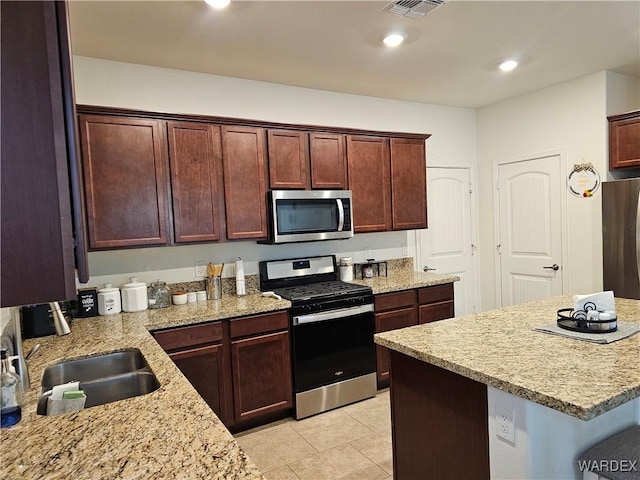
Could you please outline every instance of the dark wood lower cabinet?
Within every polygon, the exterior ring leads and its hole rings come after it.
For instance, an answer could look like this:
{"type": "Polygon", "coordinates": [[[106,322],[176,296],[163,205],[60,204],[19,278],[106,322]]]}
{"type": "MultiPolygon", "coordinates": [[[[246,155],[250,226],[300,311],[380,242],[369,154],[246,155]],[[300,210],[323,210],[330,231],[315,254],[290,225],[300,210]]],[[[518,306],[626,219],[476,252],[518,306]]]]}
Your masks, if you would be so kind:
{"type": "Polygon", "coordinates": [[[231,392],[228,354],[224,339],[229,337],[225,330],[225,323],[218,321],[180,327],[153,332],[153,336],[205,401],[226,426],[233,421],[232,404],[230,400],[231,392]]]}
{"type": "Polygon", "coordinates": [[[232,370],[235,420],[239,422],[277,411],[293,407],[289,338],[288,332],[284,331],[237,340],[231,341],[232,370]]]}
{"type": "Polygon", "coordinates": [[[236,432],[286,416],[293,405],[288,316],[286,311],[265,314],[167,329],[153,332],[153,336],[193,386],[226,426],[236,432]]]}
{"type": "Polygon", "coordinates": [[[391,366],[393,374],[390,389],[391,401],[394,480],[416,479],[490,479],[487,407],[487,392],[486,385],[394,351],[390,351],[391,366]]]}
{"type": "MultiPolygon", "coordinates": [[[[418,324],[418,315],[417,308],[415,305],[381,313],[376,313],[375,318],[375,328],[377,333],[412,326],[418,324]]],[[[390,365],[388,349],[376,345],[377,363],[377,379],[380,387],[388,385],[390,365]]]]}
{"type": "Polygon", "coordinates": [[[211,408],[226,425],[229,420],[229,413],[226,408],[225,399],[227,395],[225,384],[223,346],[219,345],[211,345],[170,353],[169,356],[211,408]]]}
{"type": "MultiPolygon", "coordinates": [[[[453,284],[449,283],[390,293],[375,295],[375,332],[378,333],[454,317],[454,297],[453,284]]],[[[389,386],[390,372],[389,350],[376,345],[378,389],[389,386]]]]}

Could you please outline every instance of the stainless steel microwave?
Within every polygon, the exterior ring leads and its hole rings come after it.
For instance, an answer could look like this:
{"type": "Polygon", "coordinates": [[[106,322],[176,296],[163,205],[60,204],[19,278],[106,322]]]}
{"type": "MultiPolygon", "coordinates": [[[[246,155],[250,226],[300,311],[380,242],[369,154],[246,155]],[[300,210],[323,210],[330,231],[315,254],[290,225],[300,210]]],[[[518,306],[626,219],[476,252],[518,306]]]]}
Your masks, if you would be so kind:
{"type": "Polygon", "coordinates": [[[353,238],[352,203],[352,192],[348,190],[273,190],[268,193],[268,202],[270,225],[270,237],[268,243],[286,243],[353,238]]]}

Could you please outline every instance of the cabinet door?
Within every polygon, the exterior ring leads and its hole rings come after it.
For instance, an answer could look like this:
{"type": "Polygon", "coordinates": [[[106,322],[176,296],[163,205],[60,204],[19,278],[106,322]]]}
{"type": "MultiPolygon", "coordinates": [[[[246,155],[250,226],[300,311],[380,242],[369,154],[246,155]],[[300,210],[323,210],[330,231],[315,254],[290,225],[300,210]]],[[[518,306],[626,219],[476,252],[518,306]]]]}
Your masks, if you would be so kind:
{"type": "Polygon", "coordinates": [[[310,154],[311,168],[311,186],[315,189],[347,189],[347,164],[344,145],[344,135],[339,134],[319,133],[309,133],[310,154]]]}
{"type": "MultiPolygon", "coordinates": [[[[375,314],[376,333],[412,326],[418,324],[418,314],[416,306],[415,306],[375,314]]],[[[380,385],[381,382],[388,382],[389,376],[389,367],[390,363],[389,356],[389,351],[386,347],[376,346],[377,362],[377,379],[380,385]]]]}
{"type": "Polygon", "coordinates": [[[419,306],[419,323],[422,324],[454,317],[454,301],[446,301],[444,302],[440,302],[419,306]]]}
{"type": "Polygon", "coordinates": [[[223,423],[228,424],[229,417],[225,407],[224,355],[222,345],[209,345],[171,353],[169,356],[201,396],[222,421],[223,423]]]}
{"type": "Polygon", "coordinates": [[[1,36],[1,82],[2,114],[0,175],[2,180],[0,205],[2,222],[0,243],[2,264],[0,300],[2,307],[44,302],[75,299],[74,255],[68,161],[73,170],[71,153],[75,145],[74,118],[65,117],[65,108],[73,108],[71,86],[65,82],[71,75],[69,65],[60,64],[65,60],[69,61],[65,3],[59,2],[0,2],[1,36]]]}
{"type": "Polygon", "coordinates": [[[392,226],[394,230],[409,229],[421,229],[427,227],[426,167],[425,148],[425,140],[399,139],[393,137],[390,141],[391,175],[392,226]]]}
{"type": "Polygon", "coordinates": [[[93,115],[80,115],[79,120],[82,145],[82,161],[85,179],[85,189],[89,246],[94,249],[152,245],[162,245],[167,243],[166,181],[166,144],[160,121],[147,119],[93,115]]]}
{"type": "Polygon", "coordinates": [[[622,116],[610,117],[609,130],[610,168],[615,169],[629,167],[636,167],[640,166],[640,112],[629,113],[622,116]]]}
{"type": "Polygon", "coordinates": [[[387,231],[391,229],[390,174],[389,142],[387,138],[349,135],[347,139],[347,150],[349,186],[353,194],[353,217],[355,233],[359,233],[379,231],[387,231]]]}
{"type": "Polygon", "coordinates": [[[222,126],[223,163],[227,238],[232,239],[253,239],[266,238],[267,234],[266,181],[266,170],[264,140],[264,130],[260,128],[228,126],[222,126]]]}
{"type": "Polygon", "coordinates": [[[169,145],[169,152],[175,238],[175,242],[192,242],[213,241],[223,239],[221,215],[224,196],[222,177],[222,166],[220,132],[219,126],[198,123],[168,122],[167,126],[169,145]]]}
{"type": "Polygon", "coordinates": [[[279,332],[232,341],[231,346],[235,420],[238,422],[266,414],[291,408],[293,404],[292,397],[292,383],[290,359],[289,334],[285,332],[279,332]]]}
{"type": "Polygon", "coordinates": [[[286,130],[268,130],[268,154],[270,189],[309,189],[309,165],[308,142],[307,134],[303,132],[286,130]]]}

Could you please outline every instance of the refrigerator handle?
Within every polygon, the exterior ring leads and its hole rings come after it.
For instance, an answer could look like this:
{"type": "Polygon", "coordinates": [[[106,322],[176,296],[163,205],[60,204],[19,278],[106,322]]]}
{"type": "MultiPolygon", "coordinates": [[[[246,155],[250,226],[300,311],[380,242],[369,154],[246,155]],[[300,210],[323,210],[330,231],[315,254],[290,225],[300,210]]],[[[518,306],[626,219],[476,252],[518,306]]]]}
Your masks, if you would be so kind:
{"type": "Polygon", "coordinates": [[[636,243],[636,254],[637,272],[639,280],[640,278],[640,192],[639,190],[638,195],[636,215],[636,231],[635,235],[636,243]]]}

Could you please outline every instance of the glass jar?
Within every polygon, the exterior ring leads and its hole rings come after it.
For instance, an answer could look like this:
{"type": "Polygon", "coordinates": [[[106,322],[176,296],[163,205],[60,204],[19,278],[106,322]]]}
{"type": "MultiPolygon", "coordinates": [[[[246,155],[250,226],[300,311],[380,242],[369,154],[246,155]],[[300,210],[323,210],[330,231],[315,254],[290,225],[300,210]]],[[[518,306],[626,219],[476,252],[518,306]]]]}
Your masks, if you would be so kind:
{"type": "Polygon", "coordinates": [[[162,308],[170,306],[171,302],[171,297],[169,289],[166,284],[166,282],[158,280],[150,285],[148,292],[149,308],[162,308]]]}

